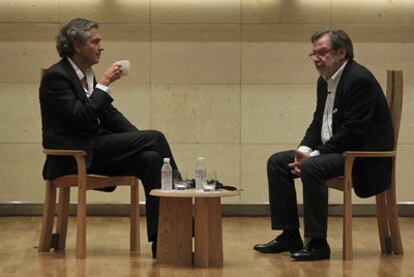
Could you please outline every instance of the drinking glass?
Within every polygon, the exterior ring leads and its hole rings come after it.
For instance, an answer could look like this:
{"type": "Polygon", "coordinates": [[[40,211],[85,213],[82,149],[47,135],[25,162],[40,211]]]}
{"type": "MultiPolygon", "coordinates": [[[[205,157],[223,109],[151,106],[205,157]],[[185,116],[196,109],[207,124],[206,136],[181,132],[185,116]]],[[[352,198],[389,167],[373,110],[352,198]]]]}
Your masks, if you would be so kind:
{"type": "Polygon", "coordinates": [[[206,192],[210,192],[215,191],[216,187],[217,177],[217,175],[215,171],[209,171],[207,170],[206,176],[206,180],[203,184],[203,190],[206,192]]]}
{"type": "Polygon", "coordinates": [[[176,190],[186,190],[187,188],[187,172],[186,170],[182,170],[180,171],[177,169],[176,168],[173,172],[173,176],[174,188],[176,190]]]}

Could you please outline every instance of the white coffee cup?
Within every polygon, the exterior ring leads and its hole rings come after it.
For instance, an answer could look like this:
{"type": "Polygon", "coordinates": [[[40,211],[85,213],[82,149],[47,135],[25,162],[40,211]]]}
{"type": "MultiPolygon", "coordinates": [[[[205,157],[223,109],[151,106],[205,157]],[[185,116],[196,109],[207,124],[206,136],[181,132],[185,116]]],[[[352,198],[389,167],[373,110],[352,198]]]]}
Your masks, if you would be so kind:
{"type": "Polygon", "coordinates": [[[130,67],[130,61],[128,60],[121,60],[116,62],[121,65],[122,71],[122,75],[125,76],[128,74],[130,67]]]}

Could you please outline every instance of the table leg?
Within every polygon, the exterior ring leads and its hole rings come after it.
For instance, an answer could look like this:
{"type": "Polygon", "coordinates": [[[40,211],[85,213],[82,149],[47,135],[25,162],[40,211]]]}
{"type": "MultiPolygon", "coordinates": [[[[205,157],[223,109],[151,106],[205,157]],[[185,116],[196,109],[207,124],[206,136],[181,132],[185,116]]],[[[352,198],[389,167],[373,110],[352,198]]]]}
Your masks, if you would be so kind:
{"type": "Polygon", "coordinates": [[[194,264],[198,267],[219,267],[223,265],[223,245],[222,234],[221,211],[220,197],[209,198],[195,198],[195,259],[194,264]]]}
{"type": "Polygon", "coordinates": [[[157,263],[164,264],[185,265],[192,266],[192,198],[160,197],[159,219],[157,245],[157,255],[156,259],[157,263]]]}

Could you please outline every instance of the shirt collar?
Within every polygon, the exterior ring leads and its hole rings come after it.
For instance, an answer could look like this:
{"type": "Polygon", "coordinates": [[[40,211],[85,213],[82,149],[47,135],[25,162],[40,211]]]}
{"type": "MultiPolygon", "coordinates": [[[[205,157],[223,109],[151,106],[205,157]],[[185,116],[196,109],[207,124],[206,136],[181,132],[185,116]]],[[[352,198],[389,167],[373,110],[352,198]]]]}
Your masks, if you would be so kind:
{"type": "Polygon", "coordinates": [[[327,79],[324,78],[327,83],[328,86],[327,90],[331,92],[336,90],[336,88],[339,82],[345,67],[348,62],[349,61],[345,61],[343,65],[329,78],[327,79]]]}
{"type": "MultiPolygon", "coordinates": [[[[68,56],[67,58],[75,71],[79,79],[79,80],[83,80],[85,77],[85,75],[77,66],[68,56]]],[[[90,67],[86,69],[86,73],[85,71],[87,77],[91,75],[93,76],[93,71],[91,67],[90,67]]]]}

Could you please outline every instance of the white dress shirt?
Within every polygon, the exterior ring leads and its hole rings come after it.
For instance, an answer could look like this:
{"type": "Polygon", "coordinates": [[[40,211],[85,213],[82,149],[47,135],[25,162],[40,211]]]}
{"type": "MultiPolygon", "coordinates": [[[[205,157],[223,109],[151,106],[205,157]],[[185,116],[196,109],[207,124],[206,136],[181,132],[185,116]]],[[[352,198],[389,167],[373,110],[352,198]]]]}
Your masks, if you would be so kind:
{"type": "MultiPolygon", "coordinates": [[[[91,96],[94,90],[94,74],[92,68],[90,67],[86,69],[86,76],[77,66],[68,56],[68,59],[71,65],[75,71],[78,77],[81,82],[86,77],[87,88],[84,87],[84,90],[88,98],[91,96]]],[[[99,89],[102,90],[107,93],[110,93],[110,88],[99,83],[95,86],[99,89]]]]}
{"type": "MultiPolygon", "coordinates": [[[[324,78],[327,83],[327,88],[328,94],[326,99],[324,111],[323,115],[323,119],[321,131],[321,140],[324,145],[332,136],[332,117],[335,112],[333,109],[336,92],[337,86],[339,83],[344,69],[347,63],[347,61],[328,79],[324,78]]],[[[299,146],[298,151],[311,153],[311,156],[315,156],[320,154],[318,150],[314,150],[309,147],[305,146],[299,146]]]]}

